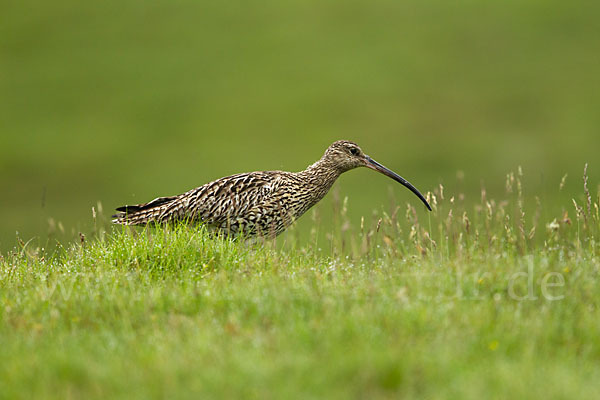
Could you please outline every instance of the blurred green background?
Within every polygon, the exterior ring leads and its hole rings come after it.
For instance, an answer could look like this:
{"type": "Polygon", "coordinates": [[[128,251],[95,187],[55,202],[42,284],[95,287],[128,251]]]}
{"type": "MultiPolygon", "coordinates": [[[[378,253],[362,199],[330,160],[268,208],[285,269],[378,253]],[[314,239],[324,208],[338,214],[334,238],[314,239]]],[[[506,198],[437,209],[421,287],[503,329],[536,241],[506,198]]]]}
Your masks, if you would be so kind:
{"type": "MultiPolygon", "coordinates": [[[[469,1],[351,1],[103,1],[2,1],[0,23],[0,250],[16,245],[16,231],[25,240],[35,236],[43,242],[53,230],[49,218],[63,225],[67,239],[92,229],[92,209],[100,200],[107,215],[119,205],[147,201],[157,196],[177,194],[221,176],[244,171],[275,169],[300,170],[320,157],[332,140],[349,139],[358,142],[368,154],[426,191],[442,183],[455,187],[457,171],[464,171],[466,197],[477,199],[483,181],[491,195],[503,192],[504,174],[522,165],[526,175],[528,193],[557,197],[560,178],[569,173],[564,198],[579,196],[584,162],[589,162],[593,186],[598,182],[600,138],[600,2],[543,0],[469,1]]],[[[389,203],[390,186],[399,201],[419,202],[410,192],[365,169],[347,174],[340,179],[340,194],[349,196],[353,219],[389,203]]],[[[309,217],[299,223],[310,227],[309,217]]]]}

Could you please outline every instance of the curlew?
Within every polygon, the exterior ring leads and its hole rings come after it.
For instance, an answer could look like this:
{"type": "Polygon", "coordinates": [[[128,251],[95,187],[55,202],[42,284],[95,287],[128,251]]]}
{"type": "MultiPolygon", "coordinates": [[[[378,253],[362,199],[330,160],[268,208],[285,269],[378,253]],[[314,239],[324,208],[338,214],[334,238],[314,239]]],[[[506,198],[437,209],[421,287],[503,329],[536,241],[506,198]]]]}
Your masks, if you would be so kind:
{"type": "Polygon", "coordinates": [[[180,221],[205,224],[208,228],[233,236],[241,234],[247,237],[258,236],[274,237],[283,231],[325,196],[336,180],[342,173],[358,167],[366,167],[379,172],[395,180],[409,189],[431,210],[430,206],[422,194],[405,179],[366,155],[359,146],[350,141],[340,140],[329,146],[322,157],[303,171],[297,172],[273,171],[261,171],[237,174],[219,179],[176,196],[160,197],[143,204],[123,206],[115,209],[120,212],[113,216],[113,223],[128,225],[162,224],[180,221]]]}

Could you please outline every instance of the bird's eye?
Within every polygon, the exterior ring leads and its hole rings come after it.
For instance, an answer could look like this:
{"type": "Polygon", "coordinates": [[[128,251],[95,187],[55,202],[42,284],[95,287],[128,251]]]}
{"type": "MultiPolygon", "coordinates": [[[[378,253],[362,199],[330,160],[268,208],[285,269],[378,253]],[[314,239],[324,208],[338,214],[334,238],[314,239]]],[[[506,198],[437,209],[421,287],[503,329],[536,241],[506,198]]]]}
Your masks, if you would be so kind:
{"type": "Polygon", "coordinates": [[[355,156],[359,155],[360,152],[358,148],[354,147],[350,148],[350,153],[355,156]]]}

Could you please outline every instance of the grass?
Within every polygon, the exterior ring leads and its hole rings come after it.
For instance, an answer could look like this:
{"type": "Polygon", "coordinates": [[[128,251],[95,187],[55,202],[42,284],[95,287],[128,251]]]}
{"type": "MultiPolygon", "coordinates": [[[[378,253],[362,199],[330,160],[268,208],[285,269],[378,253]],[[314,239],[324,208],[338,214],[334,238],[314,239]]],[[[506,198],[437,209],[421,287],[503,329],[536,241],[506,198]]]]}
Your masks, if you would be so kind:
{"type": "Polygon", "coordinates": [[[324,234],[315,227],[309,240],[301,243],[291,231],[274,242],[247,243],[208,235],[202,228],[177,227],[162,229],[97,231],[97,235],[48,255],[26,243],[0,258],[0,397],[5,398],[379,398],[491,398],[596,399],[599,394],[600,364],[598,275],[600,271],[598,197],[592,199],[586,177],[583,195],[547,221],[540,216],[550,213],[540,201],[531,204],[522,197],[521,173],[507,175],[506,194],[502,200],[490,200],[484,190],[478,204],[464,204],[460,194],[444,193],[443,187],[428,195],[435,211],[427,215],[410,207],[378,213],[354,226],[347,218],[347,200],[338,201],[335,230],[324,234]],[[317,236],[325,237],[329,247],[324,250],[317,236]]]}

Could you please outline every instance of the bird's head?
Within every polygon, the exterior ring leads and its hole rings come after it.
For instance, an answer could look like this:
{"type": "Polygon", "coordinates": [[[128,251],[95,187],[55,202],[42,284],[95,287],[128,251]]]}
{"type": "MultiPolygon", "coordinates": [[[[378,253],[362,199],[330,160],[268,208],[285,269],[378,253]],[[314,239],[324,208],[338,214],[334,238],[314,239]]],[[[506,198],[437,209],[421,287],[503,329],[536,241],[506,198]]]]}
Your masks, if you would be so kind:
{"type": "Polygon", "coordinates": [[[354,168],[365,166],[366,156],[358,145],[353,142],[345,140],[339,140],[330,145],[325,152],[324,157],[329,163],[341,172],[345,172],[354,168]]]}
{"type": "Polygon", "coordinates": [[[356,143],[345,140],[339,140],[330,145],[322,158],[335,168],[341,173],[359,167],[366,167],[379,172],[393,179],[406,187],[419,197],[429,210],[432,209],[422,194],[411,184],[406,180],[381,164],[380,164],[364,153],[360,147],[356,143]]]}

